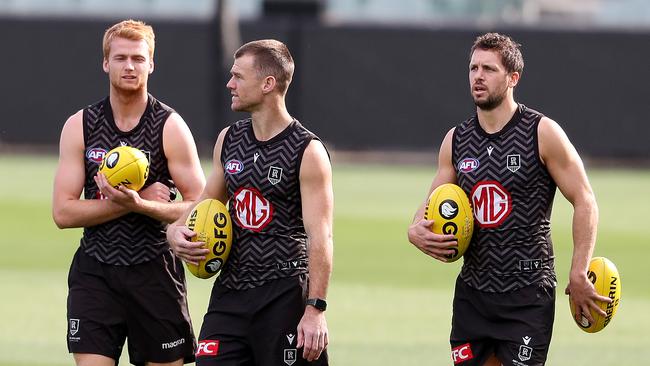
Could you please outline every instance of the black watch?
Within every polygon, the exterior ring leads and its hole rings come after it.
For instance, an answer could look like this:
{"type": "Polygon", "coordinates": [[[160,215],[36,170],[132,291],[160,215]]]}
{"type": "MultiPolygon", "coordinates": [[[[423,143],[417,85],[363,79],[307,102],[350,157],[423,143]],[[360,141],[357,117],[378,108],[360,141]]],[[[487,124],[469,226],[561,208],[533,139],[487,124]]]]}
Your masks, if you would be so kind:
{"type": "Polygon", "coordinates": [[[307,299],[306,304],[306,305],[310,305],[321,311],[325,311],[327,307],[327,303],[326,300],[317,298],[310,298],[312,299],[307,299]]]}

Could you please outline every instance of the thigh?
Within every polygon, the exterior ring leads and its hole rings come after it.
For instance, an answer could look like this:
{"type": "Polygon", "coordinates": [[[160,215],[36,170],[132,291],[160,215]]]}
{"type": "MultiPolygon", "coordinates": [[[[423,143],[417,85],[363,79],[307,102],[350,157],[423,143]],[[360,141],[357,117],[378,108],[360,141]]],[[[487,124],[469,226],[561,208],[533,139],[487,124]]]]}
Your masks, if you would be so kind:
{"type": "Polygon", "coordinates": [[[186,297],[186,285],[182,263],[170,253],[166,252],[149,262],[123,268],[119,276],[125,289],[126,296],[129,354],[132,363],[141,363],[148,362],[165,363],[182,359],[186,362],[194,362],[195,342],[186,297]]]}
{"type": "Polygon", "coordinates": [[[481,294],[472,289],[464,283],[459,276],[456,281],[453,303],[452,326],[450,338],[451,352],[451,358],[454,364],[471,365],[483,365],[491,356],[495,354],[496,344],[491,332],[495,325],[489,321],[489,314],[485,314],[486,306],[482,303],[481,294]]]}
{"type": "Polygon", "coordinates": [[[211,293],[209,306],[202,323],[196,355],[196,366],[255,366],[250,345],[246,336],[251,324],[250,316],[251,310],[251,304],[245,296],[249,290],[239,291],[227,289],[216,280],[211,293]]]}
{"type": "Polygon", "coordinates": [[[502,335],[502,341],[497,348],[496,352],[503,365],[524,366],[544,365],[546,360],[551,340],[555,309],[555,287],[544,282],[521,289],[518,294],[518,298],[527,300],[526,305],[517,310],[510,311],[512,325],[506,329],[502,335]]]}
{"type": "Polygon", "coordinates": [[[304,313],[306,296],[308,292],[308,283],[306,275],[301,275],[274,281],[263,295],[264,301],[255,315],[253,323],[251,342],[257,365],[262,366],[285,365],[297,366],[306,365],[328,365],[328,357],[326,349],[321,355],[317,361],[307,362],[302,356],[302,349],[297,349],[297,327],[304,313]]]}
{"type": "Polygon", "coordinates": [[[69,352],[77,354],[102,355],[115,360],[119,359],[126,336],[126,319],[124,315],[124,306],[120,300],[122,296],[114,287],[110,277],[106,274],[105,265],[88,256],[79,248],[75,254],[70,269],[68,279],[67,318],[68,322],[67,343],[69,352]]]}

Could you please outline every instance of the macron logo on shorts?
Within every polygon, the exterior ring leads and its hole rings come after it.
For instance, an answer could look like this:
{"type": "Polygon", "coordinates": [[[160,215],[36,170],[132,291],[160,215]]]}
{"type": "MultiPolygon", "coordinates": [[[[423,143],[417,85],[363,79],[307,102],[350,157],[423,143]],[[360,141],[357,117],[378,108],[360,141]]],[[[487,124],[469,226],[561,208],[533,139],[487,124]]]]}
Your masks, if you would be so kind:
{"type": "Polygon", "coordinates": [[[219,340],[201,340],[198,344],[196,356],[216,356],[218,352],[219,344],[219,340]]]}
{"type": "Polygon", "coordinates": [[[451,354],[454,364],[458,364],[468,360],[473,359],[473,355],[471,350],[470,343],[467,343],[454,348],[453,347],[451,354]]]}

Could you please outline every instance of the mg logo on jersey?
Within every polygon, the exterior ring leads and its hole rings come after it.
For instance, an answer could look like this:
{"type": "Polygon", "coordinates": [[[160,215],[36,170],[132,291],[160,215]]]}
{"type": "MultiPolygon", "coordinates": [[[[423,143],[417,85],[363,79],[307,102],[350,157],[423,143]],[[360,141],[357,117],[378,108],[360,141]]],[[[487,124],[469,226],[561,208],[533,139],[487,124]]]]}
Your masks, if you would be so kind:
{"type": "Polygon", "coordinates": [[[244,170],[244,165],[241,161],[234,159],[230,159],[225,165],[224,169],[226,173],[231,174],[236,174],[244,170]]]}
{"type": "Polygon", "coordinates": [[[508,217],[512,209],[512,199],[510,193],[499,183],[495,181],[480,181],[473,189],[470,195],[471,197],[474,215],[480,226],[485,228],[496,227],[502,224],[504,220],[508,217]]]}
{"type": "Polygon", "coordinates": [[[468,343],[461,345],[452,349],[451,356],[454,363],[454,364],[458,364],[468,360],[473,359],[473,355],[471,349],[471,347],[469,343],[468,343]]]}
{"type": "Polygon", "coordinates": [[[458,169],[459,171],[464,173],[468,173],[475,170],[479,167],[479,160],[474,158],[466,158],[464,159],[458,163],[458,169]]]}
{"type": "Polygon", "coordinates": [[[87,159],[97,164],[101,164],[107,151],[108,150],[106,150],[102,148],[91,148],[87,149],[86,154],[87,159]]]}
{"type": "Polygon", "coordinates": [[[273,208],[270,201],[268,201],[256,188],[246,188],[242,187],[234,194],[235,216],[236,221],[240,226],[257,232],[261,231],[264,227],[270,223],[273,213],[273,208]]]}

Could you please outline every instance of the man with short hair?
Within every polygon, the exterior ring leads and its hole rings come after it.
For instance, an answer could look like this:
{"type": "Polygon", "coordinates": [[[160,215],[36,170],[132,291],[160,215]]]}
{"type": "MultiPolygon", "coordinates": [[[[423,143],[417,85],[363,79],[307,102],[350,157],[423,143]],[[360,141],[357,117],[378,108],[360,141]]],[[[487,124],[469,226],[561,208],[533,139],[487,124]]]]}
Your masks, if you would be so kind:
{"type": "MultiPolygon", "coordinates": [[[[285,96],[293,75],[294,65],[290,52],[284,44],[275,40],[260,40],[247,43],[237,50],[227,86],[232,96],[231,110],[251,113],[251,118],[239,121],[221,131],[214,148],[213,169],[200,199],[212,198],[228,204],[233,221],[234,239],[229,257],[214,285],[208,309],[200,332],[196,365],[257,365],[328,365],[326,349],[329,339],[325,316],[327,291],[332,265],[332,228],[333,200],[331,167],[327,151],[319,139],[288,113],[285,103],[285,96]]],[[[189,239],[196,234],[188,229],[182,218],[168,228],[167,237],[176,254],[192,264],[204,258],[203,243],[193,243],[189,239]]]]}
{"type": "Polygon", "coordinates": [[[84,227],[83,237],[71,265],[69,276],[67,345],[77,365],[109,366],[117,364],[126,338],[128,338],[130,362],[137,365],[181,365],[194,360],[195,341],[186,300],[186,286],[182,262],[173,255],[164,235],[165,224],[177,220],[199,195],[205,183],[193,137],[181,116],[147,92],[148,77],[153,72],[154,34],[152,27],[140,21],[126,20],[111,26],[105,33],[103,43],[103,69],[109,75],[110,88],[108,97],[75,113],[66,122],[61,133],[59,162],[54,181],[53,204],[53,218],[59,228],[84,227]],[[137,192],[122,186],[112,187],[98,169],[105,152],[121,145],[133,146],[145,152],[149,160],[149,174],[143,188],[137,192]],[[181,192],[184,202],[174,202],[176,188],[181,192]]]}
{"type": "MultiPolygon", "coordinates": [[[[454,300],[451,337],[452,357],[455,364],[470,365],[544,365],[550,344],[554,317],[556,279],[550,229],[550,216],[556,186],[574,207],[573,231],[574,249],[567,293],[577,308],[577,318],[583,315],[593,323],[590,310],[605,315],[595,301],[611,302],[609,298],[598,295],[587,277],[587,270],[595,244],[598,208],[580,157],[566,135],[557,123],[538,112],[514,101],[514,90],[520,79],[524,64],[519,47],[510,37],[490,32],[477,38],[471,50],[469,69],[470,90],[476,107],[476,115],[447,132],[440,149],[437,173],[432,182],[429,193],[445,182],[458,184],[470,198],[476,223],[472,240],[464,256],[464,263],[456,284],[454,300]]],[[[408,231],[409,241],[427,255],[444,262],[446,256],[454,253],[455,239],[453,235],[441,235],[431,232],[433,220],[423,220],[424,202],[419,208],[408,231]]]]}

